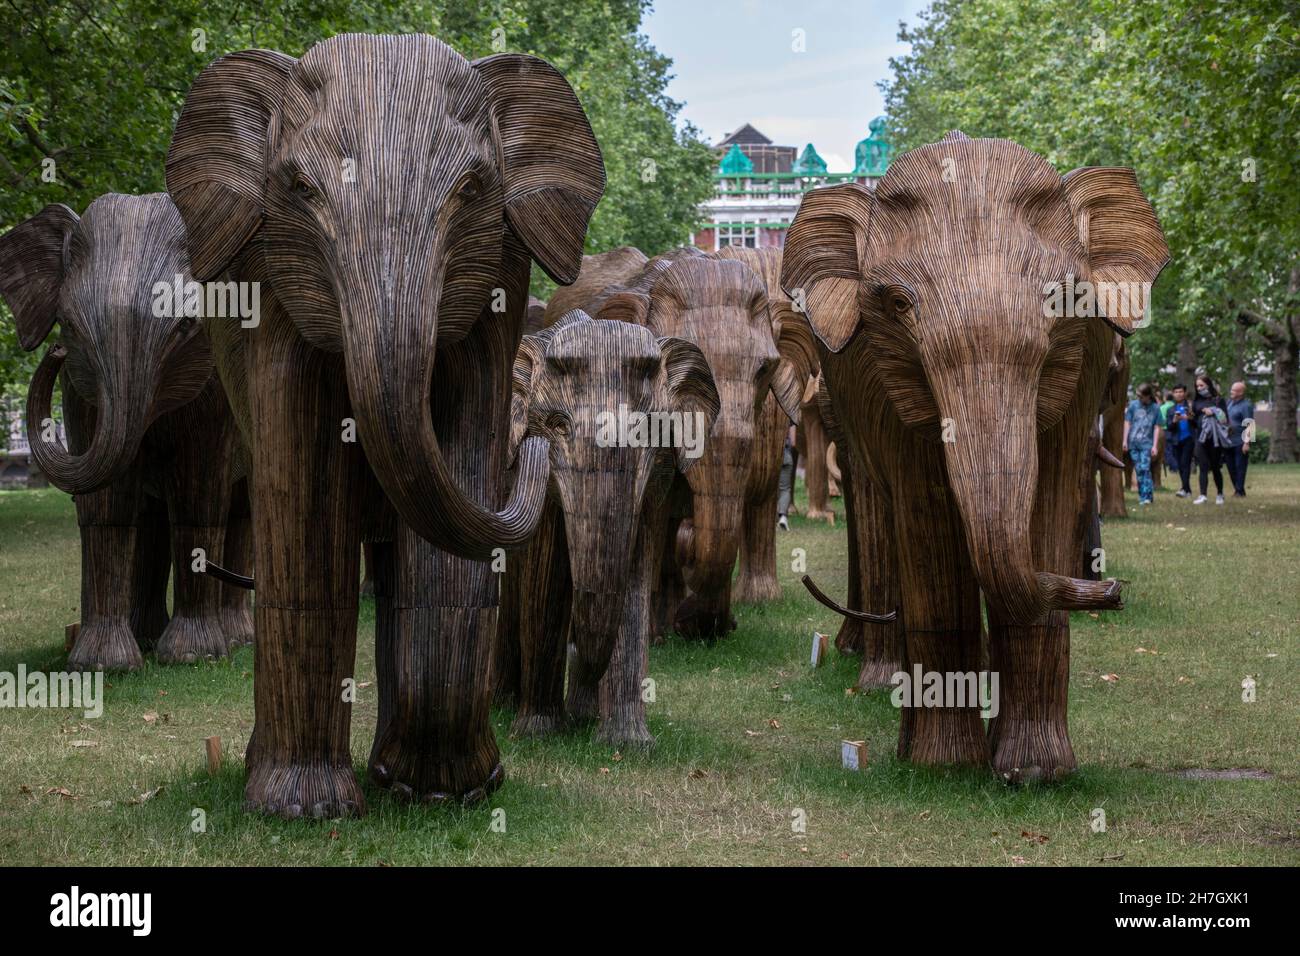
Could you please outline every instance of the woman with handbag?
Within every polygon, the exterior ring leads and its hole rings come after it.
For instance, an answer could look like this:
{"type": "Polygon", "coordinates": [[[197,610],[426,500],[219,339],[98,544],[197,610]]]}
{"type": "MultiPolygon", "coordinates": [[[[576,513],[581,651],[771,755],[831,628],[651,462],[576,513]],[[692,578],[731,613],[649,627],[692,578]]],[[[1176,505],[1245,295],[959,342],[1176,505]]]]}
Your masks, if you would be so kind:
{"type": "Polygon", "coordinates": [[[1224,451],[1229,445],[1227,406],[1210,377],[1206,375],[1197,377],[1196,384],[1197,394],[1192,403],[1193,420],[1198,428],[1195,452],[1200,468],[1199,477],[1200,495],[1192,504],[1206,503],[1209,477],[1212,471],[1216,488],[1216,505],[1224,505],[1222,468],[1224,451]]]}

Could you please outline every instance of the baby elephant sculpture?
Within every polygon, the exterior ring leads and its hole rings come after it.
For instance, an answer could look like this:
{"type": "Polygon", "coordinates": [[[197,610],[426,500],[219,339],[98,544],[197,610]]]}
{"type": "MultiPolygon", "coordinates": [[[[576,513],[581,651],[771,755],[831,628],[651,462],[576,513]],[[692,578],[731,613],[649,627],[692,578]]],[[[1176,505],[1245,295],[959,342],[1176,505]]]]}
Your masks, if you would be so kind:
{"type": "Polygon", "coordinates": [[[68,660],[70,669],[130,670],[142,666],[142,651],[152,648],[159,662],[172,663],[224,657],[231,648],[252,642],[252,621],[246,594],[194,569],[208,560],[246,569],[252,560],[248,510],[243,484],[231,503],[241,457],[234,421],[215,372],[208,341],[192,315],[177,307],[171,292],[189,282],[185,229],[179,214],[166,194],[139,196],[109,194],[94,200],[81,218],[65,206],[52,204],[0,238],[0,290],[15,315],[21,345],[29,351],[41,345],[57,320],[62,334],[40,363],[29,388],[27,428],[33,456],[53,484],[74,495],[82,544],[81,628],[68,660]],[[70,449],[65,450],[50,427],[52,389],[60,380],[70,449]],[[165,594],[169,566],[173,567],[174,607],[168,621],[165,594]]]}
{"type": "Polygon", "coordinates": [[[1070,611],[1120,608],[1120,582],[1084,580],[1082,555],[1093,462],[1091,436],[1113,349],[1113,331],[1127,336],[1140,326],[1150,288],[1169,256],[1163,233],[1130,168],[1084,168],[1062,177],[1042,157],[1006,140],[970,139],[958,132],[897,158],[873,191],[852,184],[813,190],[805,196],[785,246],[782,285],[794,297],[802,296],[819,351],[834,418],[849,447],[855,483],[864,475],[890,515],[893,571],[900,584],[907,670],[971,676],[980,669],[980,594],[988,607],[990,670],[999,675],[1000,701],[986,733],[974,694],[933,707],[910,706],[903,709],[898,753],[920,763],[989,764],[1008,781],[1057,779],[1077,766],[1066,728],[1070,611]]]}
{"type": "Polygon", "coordinates": [[[511,441],[516,444],[525,432],[547,436],[551,451],[550,490],[540,529],[528,548],[508,562],[497,651],[498,690],[506,697],[517,695],[518,713],[512,729],[516,734],[542,734],[556,729],[565,713],[571,721],[600,718],[597,740],[614,745],[650,745],[653,741],[646,724],[641,682],[646,678],[651,588],[656,577],[665,493],[675,474],[686,473],[699,458],[718,413],[718,397],[707,362],[698,347],[677,337],[658,338],[643,326],[592,318],[575,310],[538,335],[525,336],[515,362],[511,441]],[[569,666],[567,702],[564,697],[566,639],[576,647],[569,666]]]}

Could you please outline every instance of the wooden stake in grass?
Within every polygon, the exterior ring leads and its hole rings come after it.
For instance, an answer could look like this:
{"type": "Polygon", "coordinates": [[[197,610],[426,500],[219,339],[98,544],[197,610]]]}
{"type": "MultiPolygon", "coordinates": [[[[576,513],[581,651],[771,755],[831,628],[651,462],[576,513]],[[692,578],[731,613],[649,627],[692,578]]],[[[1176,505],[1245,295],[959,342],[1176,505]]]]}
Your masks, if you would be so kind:
{"type": "Polygon", "coordinates": [[[812,645],[810,662],[812,667],[819,667],[822,663],[829,649],[829,640],[827,635],[814,631],[812,645]]]}
{"type": "Polygon", "coordinates": [[[841,745],[842,765],[844,769],[857,771],[863,769],[867,764],[867,751],[865,741],[850,741],[844,740],[841,745]]]}
{"type": "Polygon", "coordinates": [[[80,622],[75,622],[65,626],[65,642],[64,647],[65,653],[70,653],[78,637],[80,628],[80,622]]]}
{"type": "Polygon", "coordinates": [[[207,770],[210,776],[214,776],[218,773],[221,763],[221,740],[219,736],[213,736],[204,739],[207,764],[207,770]]]}

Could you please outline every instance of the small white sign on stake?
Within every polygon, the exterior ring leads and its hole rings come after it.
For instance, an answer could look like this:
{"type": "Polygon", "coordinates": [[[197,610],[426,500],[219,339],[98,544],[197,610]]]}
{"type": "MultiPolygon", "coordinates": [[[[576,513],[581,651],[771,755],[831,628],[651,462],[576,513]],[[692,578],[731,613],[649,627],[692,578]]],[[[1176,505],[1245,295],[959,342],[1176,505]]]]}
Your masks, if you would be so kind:
{"type": "Polygon", "coordinates": [[[867,765],[867,753],[865,741],[850,741],[844,740],[841,745],[842,765],[844,769],[859,771],[867,765]]]}
{"type": "Polygon", "coordinates": [[[821,665],[829,649],[829,640],[827,636],[818,632],[814,631],[812,645],[810,661],[812,667],[817,667],[821,665]]]}

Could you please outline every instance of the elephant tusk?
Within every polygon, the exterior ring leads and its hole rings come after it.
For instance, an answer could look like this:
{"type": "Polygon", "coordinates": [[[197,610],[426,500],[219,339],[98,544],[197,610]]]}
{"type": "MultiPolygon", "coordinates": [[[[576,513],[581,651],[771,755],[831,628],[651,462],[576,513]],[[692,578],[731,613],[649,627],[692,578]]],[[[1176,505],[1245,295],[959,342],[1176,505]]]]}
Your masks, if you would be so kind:
{"type": "Polygon", "coordinates": [[[204,561],[204,573],[208,574],[228,585],[247,590],[255,590],[253,577],[241,575],[220,566],[210,561],[204,561]]]}
{"type": "Polygon", "coordinates": [[[1123,469],[1126,467],[1120,459],[1116,458],[1104,445],[1098,444],[1096,457],[1104,464],[1110,467],[1118,469],[1123,469]]]}
{"type": "Polygon", "coordinates": [[[818,602],[842,616],[859,621],[878,624],[889,623],[897,619],[897,610],[882,615],[874,614],[867,612],[848,609],[835,602],[821,591],[814,583],[809,575],[805,574],[800,580],[809,592],[818,602]]]}

